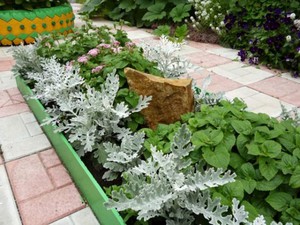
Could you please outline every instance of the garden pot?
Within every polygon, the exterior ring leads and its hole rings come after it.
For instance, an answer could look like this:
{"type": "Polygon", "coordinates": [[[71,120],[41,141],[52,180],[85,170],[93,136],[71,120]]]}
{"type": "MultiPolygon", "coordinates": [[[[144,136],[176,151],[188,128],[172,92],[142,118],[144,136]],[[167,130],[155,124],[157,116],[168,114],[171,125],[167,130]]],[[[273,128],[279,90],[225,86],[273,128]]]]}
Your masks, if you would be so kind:
{"type": "MultiPolygon", "coordinates": [[[[55,128],[51,125],[46,125],[42,127],[44,131],[58,155],[61,160],[69,172],[74,182],[81,193],[83,198],[87,201],[90,207],[94,213],[101,225],[126,225],[122,218],[116,210],[108,210],[104,205],[108,198],[103,190],[91,174],[73,148],[62,133],[54,132],[55,128]]],[[[50,117],[45,111],[45,109],[39,100],[30,98],[31,99],[26,99],[27,103],[31,109],[39,123],[42,123],[44,119],[50,117]]],[[[24,80],[20,76],[16,77],[17,85],[19,89],[23,96],[32,96],[33,93],[24,80]]]]}
{"type": "Polygon", "coordinates": [[[42,34],[58,33],[65,34],[71,32],[74,26],[74,22],[75,16],[74,16],[72,8],[70,4],[66,4],[62,5],[48,8],[41,8],[30,10],[0,10],[0,45],[18,45],[22,42],[28,44],[34,42],[35,38],[42,34]]]}

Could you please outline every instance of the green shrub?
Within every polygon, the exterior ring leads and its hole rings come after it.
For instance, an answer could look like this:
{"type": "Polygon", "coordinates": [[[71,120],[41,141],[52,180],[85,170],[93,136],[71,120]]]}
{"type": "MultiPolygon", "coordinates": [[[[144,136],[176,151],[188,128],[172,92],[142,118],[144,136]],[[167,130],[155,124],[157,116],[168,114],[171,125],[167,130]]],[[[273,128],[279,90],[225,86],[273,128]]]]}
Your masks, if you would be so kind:
{"type": "MultiPolygon", "coordinates": [[[[262,213],[269,222],[273,219],[296,224],[300,224],[300,200],[299,196],[300,184],[300,168],[299,164],[300,156],[300,128],[293,126],[290,120],[280,122],[276,119],[272,118],[265,114],[258,114],[250,112],[244,110],[246,106],[242,102],[235,100],[233,104],[227,101],[221,101],[219,106],[211,107],[203,105],[200,112],[187,114],[182,117],[182,123],[187,123],[189,128],[192,132],[192,136],[191,140],[196,149],[188,155],[194,163],[204,163],[205,167],[215,167],[233,171],[237,174],[236,182],[232,184],[228,184],[223,187],[216,188],[213,192],[213,197],[221,197],[223,204],[231,205],[232,198],[238,198],[250,213],[252,218],[262,213]]],[[[155,131],[148,129],[144,129],[147,137],[144,144],[146,149],[145,157],[149,157],[152,144],[165,153],[170,153],[170,143],[175,133],[181,125],[179,122],[171,125],[160,125],[155,131]]]]}
{"type": "Polygon", "coordinates": [[[30,10],[38,8],[44,8],[56,6],[61,5],[68,2],[67,0],[0,0],[0,10],[22,9],[25,9],[30,10]]]}
{"type": "Polygon", "coordinates": [[[88,0],[81,10],[82,13],[90,15],[94,14],[98,14],[102,16],[107,17],[115,21],[122,19],[129,22],[133,25],[135,25],[139,27],[144,26],[150,26],[154,23],[165,23],[170,22],[177,23],[181,22],[188,17],[191,9],[191,4],[188,3],[187,0],[178,0],[174,1],[168,0],[126,0],[117,1],[97,0],[88,0]]]}

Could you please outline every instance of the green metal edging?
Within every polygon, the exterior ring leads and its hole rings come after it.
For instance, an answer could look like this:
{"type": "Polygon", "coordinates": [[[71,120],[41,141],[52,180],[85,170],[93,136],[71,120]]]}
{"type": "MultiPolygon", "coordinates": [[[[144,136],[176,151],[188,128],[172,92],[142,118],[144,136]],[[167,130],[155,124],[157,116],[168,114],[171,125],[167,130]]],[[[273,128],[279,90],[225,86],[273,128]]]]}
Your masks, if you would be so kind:
{"type": "MultiPolygon", "coordinates": [[[[54,132],[54,127],[50,125],[47,125],[42,127],[48,138],[52,144],[61,160],[69,172],[73,180],[94,213],[101,225],[126,225],[119,213],[115,210],[109,210],[103,205],[108,199],[105,193],[101,187],[96,181],[74,150],[63,134],[54,132]]],[[[27,99],[27,103],[37,119],[41,124],[44,119],[49,117],[44,108],[42,104],[38,100],[34,99],[27,99]]],[[[17,85],[19,89],[23,96],[31,96],[32,92],[23,79],[20,76],[16,77],[17,85]]]]}

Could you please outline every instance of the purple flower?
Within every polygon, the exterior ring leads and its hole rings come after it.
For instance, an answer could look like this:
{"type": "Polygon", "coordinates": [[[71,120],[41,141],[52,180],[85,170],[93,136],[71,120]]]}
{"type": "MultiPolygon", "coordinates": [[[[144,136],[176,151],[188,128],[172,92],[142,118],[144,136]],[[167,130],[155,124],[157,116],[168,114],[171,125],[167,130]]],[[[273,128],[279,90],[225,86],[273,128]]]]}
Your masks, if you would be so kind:
{"type": "Polygon", "coordinates": [[[300,46],[296,48],[296,50],[299,54],[300,53],[300,46]]]}
{"type": "Polygon", "coordinates": [[[119,46],[120,44],[120,42],[115,40],[113,43],[114,46],[119,46]]]}
{"type": "Polygon", "coordinates": [[[259,58],[257,57],[250,57],[249,59],[249,63],[253,65],[258,65],[259,63],[259,58]]]}
{"type": "Polygon", "coordinates": [[[82,56],[80,56],[77,61],[80,63],[83,63],[84,64],[88,62],[88,56],[84,55],[82,56]]]}
{"type": "Polygon", "coordinates": [[[247,52],[245,50],[241,49],[238,53],[238,57],[239,55],[241,57],[241,61],[245,61],[245,60],[247,57],[247,52]]]}
{"type": "Polygon", "coordinates": [[[94,57],[98,55],[99,53],[99,49],[95,48],[90,50],[89,49],[88,55],[90,55],[94,57]]]}
{"type": "Polygon", "coordinates": [[[93,68],[91,72],[94,73],[99,73],[104,67],[104,65],[100,65],[98,66],[94,68],[93,68]]]}

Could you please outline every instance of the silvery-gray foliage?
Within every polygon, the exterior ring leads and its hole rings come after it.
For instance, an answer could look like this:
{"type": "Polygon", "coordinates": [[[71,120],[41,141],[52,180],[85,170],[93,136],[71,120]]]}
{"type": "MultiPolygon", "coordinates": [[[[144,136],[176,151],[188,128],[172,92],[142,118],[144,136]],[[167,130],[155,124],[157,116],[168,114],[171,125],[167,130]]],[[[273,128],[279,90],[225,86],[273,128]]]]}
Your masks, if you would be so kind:
{"type": "Polygon", "coordinates": [[[207,104],[212,106],[217,104],[222,100],[224,99],[224,92],[220,92],[214,93],[207,92],[207,89],[209,85],[211,82],[211,78],[212,77],[208,76],[202,81],[201,89],[197,88],[195,84],[194,85],[193,87],[195,91],[194,90],[195,106],[195,111],[200,111],[201,105],[202,104],[207,104]],[[201,91],[200,92],[199,94],[197,90],[201,91]]]}
{"type": "Polygon", "coordinates": [[[178,78],[183,75],[185,75],[190,71],[188,70],[192,70],[198,69],[194,66],[187,60],[178,55],[178,51],[182,48],[183,43],[176,43],[171,41],[164,35],[160,37],[160,43],[157,45],[144,43],[142,46],[144,52],[144,56],[149,60],[157,63],[158,64],[157,68],[162,71],[165,78],[178,78]]]}
{"type": "Polygon", "coordinates": [[[10,48],[9,51],[11,51],[16,63],[15,64],[12,69],[15,75],[21,75],[25,77],[27,72],[40,72],[42,71],[41,62],[41,57],[39,57],[36,51],[36,49],[37,43],[34,44],[25,46],[22,44],[19,46],[15,47],[15,46],[10,48]]]}
{"type": "MultiPolygon", "coordinates": [[[[152,218],[157,217],[164,218],[167,225],[180,225],[201,224],[201,221],[195,221],[196,215],[202,215],[211,225],[238,225],[242,224],[257,225],[267,225],[263,216],[259,216],[252,222],[248,221],[248,212],[246,212],[244,206],[239,206],[239,201],[233,198],[232,208],[222,205],[219,198],[213,199],[210,194],[209,189],[223,185],[234,181],[235,175],[228,171],[223,173],[222,169],[216,169],[211,168],[204,170],[198,165],[193,165],[188,156],[194,149],[190,141],[191,133],[184,123],[175,135],[171,145],[171,153],[165,155],[153,146],[151,148],[152,156],[146,160],[141,160],[137,166],[131,168],[122,174],[126,181],[122,186],[119,191],[112,191],[112,198],[105,204],[109,208],[115,208],[120,211],[131,209],[138,213],[137,219],[146,221],[152,218]]],[[[271,225],[275,225],[278,223],[272,222],[271,225]]]]}
{"type": "Polygon", "coordinates": [[[53,124],[57,126],[57,131],[68,133],[68,138],[70,142],[76,144],[80,143],[76,149],[79,155],[81,156],[96,149],[96,144],[109,140],[114,139],[117,134],[129,132],[121,128],[122,122],[132,113],[137,112],[146,107],[151,99],[151,97],[140,97],[138,105],[134,109],[129,109],[127,105],[123,102],[117,104],[113,104],[119,88],[119,76],[114,72],[108,75],[105,82],[100,86],[100,92],[87,85],[80,76],[78,68],[67,67],[60,64],[53,57],[48,59],[42,59],[42,72],[28,73],[28,77],[36,81],[34,91],[36,97],[43,101],[46,104],[55,103],[52,108],[48,107],[46,110],[52,117],[47,120],[44,124],[53,124]]]}
{"type": "Polygon", "coordinates": [[[171,153],[165,155],[153,146],[151,147],[152,157],[123,173],[127,182],[124,184],[119,192],[113,191],[112,196],[114,200],[110,200],[107,206],[111,208],[114,207],[120,211],[128,209],[132,209],[138,212],[138,220],[142,219],[147,220],[154,217],[161,217],[165,218],[168,224],[191,224],[194,219],[193,214],[203,213],[207,215],[218,216],[222,219],[222,209],[218,200],[212,201],[208,193],[209,188],[216,187],[234,181],[235,174],[231,174],[230,171],[224,173],[221,168],[216,170],[212,168],[200,173],[187,157],[194,148],[190,142],[191,134],[184,124],[175,135],[171,147],[171,153]]]}
{"type": "Polygon", "coordinates": [[[109,142],[102,143],[107,155],[106,156],[106,161],[103,165],[104,168],[108,169],[108,171],[104,173],[103,178],[109,180],[113,180],[117,178],[119,174],[139,164],[145,135],[143,132],[137,132],[133,134],[130,133],[117,135],[122,144],[119,145],[109,142]]]}

